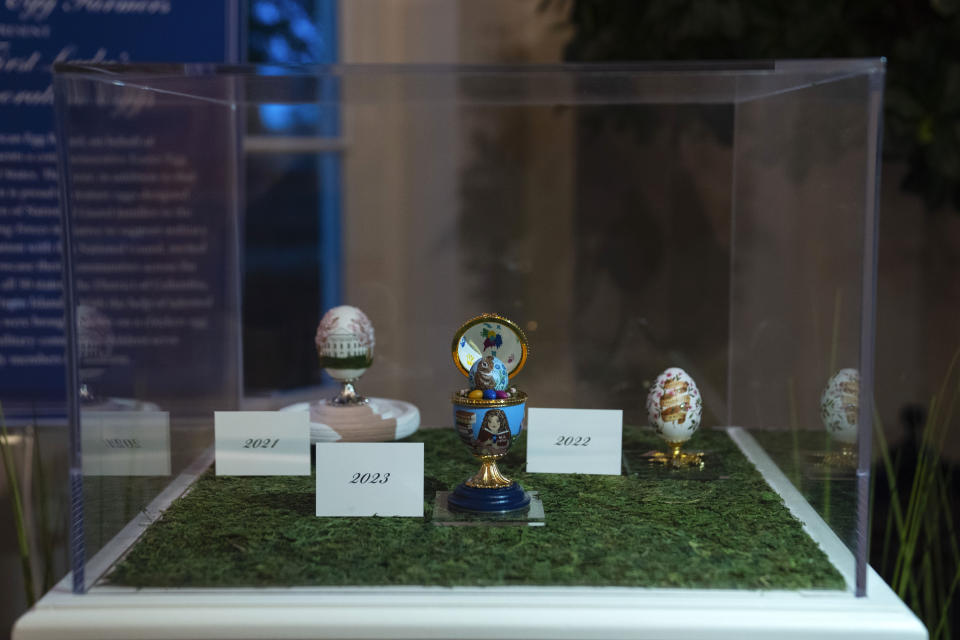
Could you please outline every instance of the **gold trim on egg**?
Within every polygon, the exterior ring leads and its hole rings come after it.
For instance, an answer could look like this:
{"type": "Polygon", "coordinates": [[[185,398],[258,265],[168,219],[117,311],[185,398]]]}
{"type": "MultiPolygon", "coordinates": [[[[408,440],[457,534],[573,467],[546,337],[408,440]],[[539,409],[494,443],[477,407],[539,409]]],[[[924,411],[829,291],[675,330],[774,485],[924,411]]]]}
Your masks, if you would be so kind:
{"type": "Polygon", "coordinates": [[[519,339],[521,350],[520,360],[514,368],[508,371],[509,377],[513,377],[524,367],[529,354],[529,345],[525,334],[518,324],[503,316],[491,313],[487,313],[476,316],[465,322],[455,333],[452,344],[452,357],[457,368],[464,376],[469,376],[469,369],[465,368],[458,356],[458,347],[461,337],[473,326],[486,322],[491,322],[504,325],[513,331],[519,339]]]}
{"type": "Polygon", "coordinates": [[[496,398],[492,399],[478,398],[472,398],[454,393],[451,398],[453,404],[461,406],[477,408],[488,408],[508,406],[514,406],[527,401],[527,393],[518,390],[516,395],[508,398],[496,398]]]}

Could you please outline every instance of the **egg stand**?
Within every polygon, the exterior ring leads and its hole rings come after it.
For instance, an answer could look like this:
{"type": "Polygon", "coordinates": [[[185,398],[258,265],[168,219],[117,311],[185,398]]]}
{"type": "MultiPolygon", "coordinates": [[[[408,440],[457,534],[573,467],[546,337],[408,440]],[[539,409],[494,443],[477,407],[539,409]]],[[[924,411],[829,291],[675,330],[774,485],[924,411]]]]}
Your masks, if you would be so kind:
{"type": "Polygon", "coordinates": [[[681,449],[683,442],[667,442],[668,447],[670,447],[672,453],[656,452],[650,456],[650,462],[666,465],[675,468],[681,468],[691,466],[696,466],[702,469],[704,468],[703,453],[699,452],[692,453],[682,452],[681,449]]]}
{"type": "Polygon", "coordinates": [[[857,453],[853,443],[840,442],[840,451],[829,451],[822,454],[822,456],[816,466],[822,466],[840,469],[856,470],[857,466],[857,453]]]}
{"type": "Polygon", "coordinates": [[[328,400],[329,404],[335,406],[355,406],[368,404],[368,398],[359,394],[353,384],[360,378],[358,377],[347,379],[338,379],[341,384],[341,388],[338,394],[334,397],[328,400]]]}

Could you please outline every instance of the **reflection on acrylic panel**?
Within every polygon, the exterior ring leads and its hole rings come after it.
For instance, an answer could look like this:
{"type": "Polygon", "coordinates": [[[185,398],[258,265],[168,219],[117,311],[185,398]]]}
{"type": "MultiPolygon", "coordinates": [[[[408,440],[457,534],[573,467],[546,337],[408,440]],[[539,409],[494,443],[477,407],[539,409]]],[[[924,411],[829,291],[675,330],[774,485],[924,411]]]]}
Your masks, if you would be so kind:
{"type": "Polygon", "coordinates": [[[725,418],[729,292],[731,193],[733,110],[731,105],[626,104],[618,105],[499,105],[495,108],[472,105],[459,113],[464,162],[458,177],[458,215],[454,229],[464,290],[490,308],[510,309],[517,318],[537,328],[538,365],[552,374],[530,381],[528,390],[557,407],[576,399],[579,407],[624,407],[628,424],[645,421],[642,399],[647,391],[652,373],[677,364],[692,374],[709,400],[705,422],[718,425],[725,418]],[[495,251],[477,238],[495,238],[495,251]]]}
{"type": "Polygon", "coordinates": [[[839,371],[831,377],[821,397],[821,418],[829,434],[845,447],[853,445],[857,439],[860,385],[859,372],[855,369],[847,368],[839,371]]]}
{"type": "Polygon", "coordinates": [[[83,472],[84,476],[169,476],[171,472],[170,423],[168,412],[159,411],[108,411],[82,410],[81,415],[81,425],[83,472]]]}
{"type": "MultiPolygon", "coordinates": [[[[337,86],[328,82],[322,104],[258,103],[249,110],[246,143],[246,198],[243,335],[245,391],[254,393],[306,386],[319,380],[314,358],[302,346],[297,337],[308,333],[319,311],[341,303],[340,228],[340,158],[337,150],[340,133],[340,110],[337,86]],[[309,141],[325,149],[315,153],[298,152],[293,148],[309,141]]],[[[253,0],[249,13],[249,58],[251,62],[289,64],[336,62],[337,56],[337,13],[335,0],[253,0]]]]}

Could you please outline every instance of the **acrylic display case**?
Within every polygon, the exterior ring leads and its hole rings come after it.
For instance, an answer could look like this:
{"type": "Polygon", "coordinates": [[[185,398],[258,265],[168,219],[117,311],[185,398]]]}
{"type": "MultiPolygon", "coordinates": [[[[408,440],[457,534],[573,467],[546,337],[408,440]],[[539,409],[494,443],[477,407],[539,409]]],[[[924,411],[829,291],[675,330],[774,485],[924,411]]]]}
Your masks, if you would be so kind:
{"type": "MultiPolygon", "coordinates": [[[[55,83],[60,140],[71,357],[73,572],[59,589],[61,601],[21,620],[17,637],[42,637],[43,618],[96,606],[137,612],[143,625],[176,625],[163,606],[188,603],[223,619],[220,635],[338,635],[557,637],[723,634],[762,638],[779,631],[923,637],[923,629],[867,565],[875,307],[878,156],[884,69],[880,59],[609,66],[462,67],[57,66],[55,83]],[[214,411],[273,409],[328,392],[313,351],[313,331],[324,310],[339,303],[362,307],[377,328],[376,362],[363,378],[363,390],[409,401],[420,409],[427,467],[424,518],[341,519],[319,536],[311,485],[276,484],[238,497],[239,484],[216,483],[210,474],[214,411]],[[454,438],[448,393],[462,381],[450,363],[450,337],[464,319],[492,311],[514,319],[529,338],[531,357],[522,375],[529,407],[623,410],[623,476],[525,475],[524,486],[540,491],[546,514],[544,527],[468,531],[430,523],[433,489],[444,488],[449,455],[470,472],[467,452],[435,444],[454,438]],[[649,385],[669,366],[681,366],[695,379],[703,399],[703,425],[690,444],[708,454],[703,470],[665,471],[640,455],[661,445],[649,430],[645,402],[649,385]],[[859,387],[845,387],[845,412],[857,430],[843,442],[826,430],[821,415],[821,393],[842,368],[859,371],[859,387]],[[138,440],[141,450],[118,461],[102,443],[138,440]],[[284,613],[257,619],[254,604],[284,613]]],[[[514,467],[524,473],[521,445],[514,467]]]]}

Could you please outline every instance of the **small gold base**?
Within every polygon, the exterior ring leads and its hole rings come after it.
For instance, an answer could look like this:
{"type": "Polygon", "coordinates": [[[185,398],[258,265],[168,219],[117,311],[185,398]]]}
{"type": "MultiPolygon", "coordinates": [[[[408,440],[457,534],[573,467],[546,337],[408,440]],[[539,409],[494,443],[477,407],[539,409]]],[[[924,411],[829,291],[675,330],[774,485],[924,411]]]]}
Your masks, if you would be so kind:
{"type": "Polygon", "coordinates": [[[651,463],[657,463],[676,468],[695,466],[702,470],[705,467],[702,452],[690,453],[681,452],[681,447],[683,443],[668,443],[672,451],[671,454],[660,452],[656,452],[649,457],[651,463]]]}
{"type": "Polygon", "coordinates": [[[514,483],[512,480],[503,476],[497,466],[496,461],[500,456],[480,456],[481,464],[480,470],[472,477],[465,482],[467,486],[475,488],[490,489],[494,489],[507,487],[514,483]]]}
{"type": "Polygon", "coordinates": [[[815,466],[819,467],[823,466],[840,469],[856,469],[858,457],[856,451],[852,445],[843,445],[839,451],[819,454],[815,466]]]}
{"type": "Polygon", "coordinates": [[[368,399],[357,392],[353,384],[354,380],[343,381],[341,389],[337,396],[330,399],[328,405],[338,407],[359,406],[368,404],[368,399]]]}

